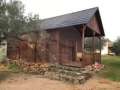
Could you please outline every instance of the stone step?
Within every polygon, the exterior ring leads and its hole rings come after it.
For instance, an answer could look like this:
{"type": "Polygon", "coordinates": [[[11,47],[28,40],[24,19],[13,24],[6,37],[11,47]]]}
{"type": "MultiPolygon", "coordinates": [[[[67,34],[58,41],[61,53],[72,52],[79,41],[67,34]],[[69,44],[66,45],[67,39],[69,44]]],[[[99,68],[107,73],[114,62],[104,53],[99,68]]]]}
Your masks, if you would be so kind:
{"type": "Polygon", "coordinates": [[[83,68],[75,67],[71,66],[59,65],[53,65],[49,67],[51,68],[50,69],[55,71],[59,69],[68,70],[69,71],[80,72],[86,70],[83,68]]]}
{"type": "Polygon", "coordinates": [[[48,72],[46,76],[47,77],[51,79],[59,80],[69,82],[71,83],[75,83],[80,84],[85,82],[86,80],[86,76],[81,76],[83,75],[75,77],[70,75],[63,74],[52,72],[48,72]]]}
{"type": "Polygon", "coordinates": [[[71,71],[63,70],[58,70],[57,72],[61,74],[69,75],[77,77],[76,76],[84,75],[83,74],[83,73],[71,71]]]}
{"type": "Polygon", "coordinates": [[[45,76],[51,79],[53,79],[65,81],[73,83],[82,83],[86,81],[90,76],[89,71],[85,69],[81,68],[83,69],[76,67],[67,66],[61,65],[52,65],[52,67],[51,65],[46,73],[45,71],[45,76]]]}
{"type": "Polygon", "coordinates": [[[61,80],[73,83],[83,83],[85,80],[85,76],[73,77],[74,76],[64,75],[60,75],[59,78],[61,80]]]}
{"type": "Polygon", "coordinates": [[[79,72],[77,69],[77,71],[73,69],[67,69],[69,68],[68,66],[66,70],[66,68],[61,68],[55,67],[51,67],[49,71],[59,72],[60,73],[71,74],[73,76],[77,76],[85,74],[88,74],[90,72],[87,70],[83,69],[79,69],[79,72]]]}

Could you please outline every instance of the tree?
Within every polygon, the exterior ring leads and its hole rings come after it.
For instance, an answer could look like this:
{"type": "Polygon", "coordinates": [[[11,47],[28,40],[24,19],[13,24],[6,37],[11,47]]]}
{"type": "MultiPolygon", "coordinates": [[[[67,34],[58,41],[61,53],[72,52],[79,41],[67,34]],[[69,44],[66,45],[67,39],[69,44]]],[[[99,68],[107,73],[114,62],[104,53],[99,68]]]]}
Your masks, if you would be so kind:
{"type": "Polygon", "coordinates": [[[4,36],[3,37],[3,33],[6,29],[8,25],[7,24],[6,10],[6,2],[4,0],[0,0],[0,43],[1,41],[2,40],[4,36]]]}
{"type": "Polygon", "coordinates": [[[6,8],[7,8],[6,12],[7,12],[6,16],[8,19],[7,24],[8,22],[8,28],[6,29],[6,33],[11,34],[12,33],[13,35],[13,33],[17,35],[18,34],[21,32],[25,31],[26,29],[26,17],[22,14],[24,14],[24,4],[23,6],[22,2],[18,1],[9,1],[11,2],[7,3],[6,8]]]}
{"type": "Polygon", "coordinates": [[[120,38],[118,38],[113,44],[112,51],[115,52],[116,55],[120,55],[120,38]]]}
{"type": "Polygon", "coordinates": [[[18,1],[14,1],[10,0],[11,1],[6,3],[5,0],[2,0],[0,3],[1,3],[0,6],[1,10],[0,13],[1,11],[0,16],[0,41],[3,37],[8,38],[11,34],[14,35],[12,34],[16,35],[20,33],[22,30],[22,33],[25,29],[26,31],[26,18],[23,14],[24,10],[24,4],[23,6],[22,2],[18,1]]]}
{"type": "MultiPolygon", "coordinates": [[[[95,47],[95,50],[99,50],[100,48],[103,48],[104,45],[107,40],[107,39],[104,38],[101,38],[101,42],[100,42],[100,39],[96,37],[94,38],[94,42],[96,42],[94,43],[95,44],[94,47],[95,47]],[[102,44],[100,45],[100,44],[102,44]],[[101,46],[101,47],[100,47],[101,46]]],[[[92,51],[93,50],[93,38],[92,37],[85,38],[85,48],[87,51],[92,51]]]]}

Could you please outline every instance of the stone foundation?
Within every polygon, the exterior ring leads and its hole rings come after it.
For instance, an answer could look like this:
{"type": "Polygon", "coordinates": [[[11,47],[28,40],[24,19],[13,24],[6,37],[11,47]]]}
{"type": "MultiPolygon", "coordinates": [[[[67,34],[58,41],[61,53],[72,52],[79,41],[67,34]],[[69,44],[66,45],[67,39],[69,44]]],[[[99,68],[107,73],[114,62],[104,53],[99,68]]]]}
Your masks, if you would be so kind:
{"type": "Polygon", "coordinates": [[[51,79],[59,80],[68,82],[77,84],[80,83],[78,84],[84,83],[87,79],[91,77],[91,76],[88,69],[75,67],[62,65],[55,64],[39,63],[31,63],[25,62],[18,60],[10,60],[12,61],[8,62],[12,64],[13,63],[19,66],[20,66],[20,67],[23,72],[32,73],[36,73],[42,75],[44,77],[51,79]]]}

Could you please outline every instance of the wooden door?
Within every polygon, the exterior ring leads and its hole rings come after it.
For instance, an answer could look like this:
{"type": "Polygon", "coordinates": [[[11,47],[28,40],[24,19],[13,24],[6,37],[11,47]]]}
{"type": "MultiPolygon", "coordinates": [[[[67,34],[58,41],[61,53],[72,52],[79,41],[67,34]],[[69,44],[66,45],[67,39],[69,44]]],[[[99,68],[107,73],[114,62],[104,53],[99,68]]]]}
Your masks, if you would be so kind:
{"type": "Polygon", "coordinates": [[[62,44],[60,44],[60,60],[62,64],[67,64],[73,61],[74,61],[75,57],[75,51],[73,46],[62,44]]]}

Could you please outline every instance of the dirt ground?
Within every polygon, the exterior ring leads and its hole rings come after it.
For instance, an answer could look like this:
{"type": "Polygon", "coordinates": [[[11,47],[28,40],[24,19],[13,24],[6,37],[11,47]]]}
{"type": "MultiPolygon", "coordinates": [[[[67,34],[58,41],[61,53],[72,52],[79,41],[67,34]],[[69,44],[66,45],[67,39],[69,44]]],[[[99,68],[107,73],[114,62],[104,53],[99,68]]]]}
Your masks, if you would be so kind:
{"type": "Polygon", "coordinates": [[[40,77],[42,76],[37,75],[21,74],[17,74],[13,75],[14,76],[8,78],[0,83],[0,90],[120,90],[120,83],[115,82],[100,78],[96,77],[94,77],[87,81],[86,83],[79,85],[70,84],[62,81],[52,80],[45,78],[40,77]]]}

